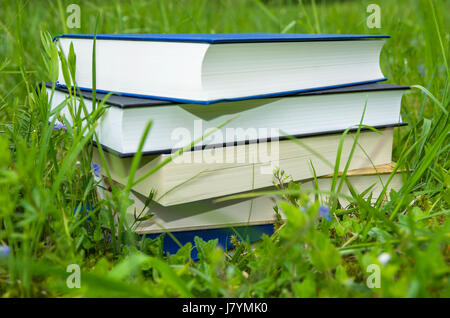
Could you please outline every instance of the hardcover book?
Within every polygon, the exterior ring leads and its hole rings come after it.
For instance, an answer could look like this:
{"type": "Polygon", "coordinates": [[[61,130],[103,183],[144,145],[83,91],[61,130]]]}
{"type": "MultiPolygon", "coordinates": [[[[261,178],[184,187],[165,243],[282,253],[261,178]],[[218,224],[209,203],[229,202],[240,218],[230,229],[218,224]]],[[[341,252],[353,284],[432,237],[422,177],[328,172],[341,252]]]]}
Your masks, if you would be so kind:
{"type": "MultiPolygon", "coordinates": [[[[337,156],[341,137],[340,134],[325,135],[301,138],[297,140],[283,140],[209,149],[189,151],[183,153],[166,164],[161,166],[164,161],[170,160],[171,154],[143,156],[135,173],[135,181],[142,178],[142,181],[134,185],[133,190],[145,196],[153,190],[157,190],[155,201],[164,206],[169,206],[222,196],[272,186],[274,168],[285,169],[296,181],[330,174],[334,171],[333,165],[337,156]],[[160,166],[151,176],[145,177],[150,171],[160,166]]],[[[364,130],[360,132],[357,146],[354,150],[349,169],[361,169],[390,163],[392,158],[393,128],[386,128],[379,131],[364,130]]],[[[104,152],[106,163],[113,180],[126,185],[130,172],[132,157],[121,158],[113,153],[104,152]]],[[[344,138],[340,159],[339,170],[343,169],[349,158],[354,141],[355,133],[348,133],[344,138]]],[[[99,165],[101,174],[105,174],[102,159],[97,148],[94,148],[93,162],[99,165]]]]}
{"type": "MultiPolygon", "coordinates": [[[[289,93],[352,85],[386,80],[381,70],[379,60],[381,50],[387,36],[381,35],[333,35],[254,33],[238,33],[234,34],[144,34],[122,35],[96,35],[96,87],[99,92],[116,92],[131,96],[151,98],[178,102],[208,104],[228,100],[235,100],[282,95],[289,93]]],[[[86,90],[92,90],[92,63],[94,36],[64,34],[55,37],[67,57],[71,43],[77,58],[76,73],[77,85],[86,90]]],[[[60,71],[57,84],[65,88],[66,84],[60,71]]]]}
{"type": "MultiPolygon", "coordinates": [[[[263,196],[245,199],[236,199],[228,201],[216,202],[217,198],[204,200],[165,207],[155,202],[145,205],[146,197],[132,190],[130,197],[135,203],[127,210],[127,217],[129,224],[133,224],[135,232],[139,234],[202,230],[216,228],[271,224],[275,223],[277,218],[274,208],[281,196],[263,196]],[[145,215],[152,215],[149,219],[139,222],[135,222],[135,217],[141,217],[145,215]]],[[[384,186],[388,184],[387,198],[391,189],[398,190],[402,185],[402,174],[395,174],[389,184],[387,183],[393,168],[394,163],[366,169],[351,170],[347,174],[347,178],[357,193],[363,193],[366,199],[370,194],[372,202],[377,200],[384,186]]],[[[325,192],[331,190],[332,175],[317,178],[317,185],[318,189],[325,192]]],[[[301,190],[314,190],[316,185],[314,180],[309,179],[301,181],[301,190]]],[[[341,194],[352,197],[348,187],[344,184],[341,194]]],[[[344,208],[350,203],[342,196],[338,198],[344,208]]],[[[327,202],[328,196],[324,194],[318,196],[322,202],[327,202]]],[[[267,191],[277,190],[270,186],[262,190],[267,191]]],[[[286,219],[280,209],[280,219],[286,219]]],[[[315,195],[311,193],[310,198],[313,202],[315,195]]]]}
{"type": "MultiPolygon", "coordinates": [[[[278,217],[274,209],[281,197],[275,195],[218,202],[214,199],[204,200],[167,207],[162,206],[154,201],[147,203],[147,198],[139,193],[132,191],[129,198],[134,202],[127,210],[126,220],[135,232],[153,239],[164,233],[170,232],[171,235],[165,235],[163,243],[164,251],[173,254],[177,252],[179,247],[172,237],[173,236],[183,245],[190,242],[194,245],[194,237],[198,236],[204,240],[218,239],[220,245],[228,250],[234,247],[230,237],[235,236],[240,239],[247,239],[251,242],[258,240],[263,234],[272,235],[275,222],[285,220],[282,210],[278,209],[279,213],[278,217]],[[136,221],[136,217],[141,219],[144,215],[149,217],[143,221],[136,221]]],[[[402,175],[397,173],[388,181],[395,165],[393,162],[388,164],[365,169],[352,170],[347,172],[347,179],[358,193],[363,193],[364,198],[371,197],[372,202],[378,199],[384,187],[387,186],[385,194],[387,200],[392,189],[398,191],[402,184],[402,175]]],[[[330,191],[332,175],[317,178],[317,185],[315,180],[302,180],[301,185],[301,190],[313,190],[330,191]]],[[[100,199],[104,199],[110,195],[106,182],[102,181],[97,188],[100,199]]],[[[344,208],[350,203],[341,195],[338,199],[344,208]]],[[[350,191],[345,183],[341,194],[351,196],[350,191]]],[[[318,195],[320,202],[326,202],[327,195],[318,195]]],[[[195,248],[192,252],[192,258],[198,257],[195,248]]],[[[310,197],[313,202],[315,199],[315,194],[311,193],[310,197]]],[[[263,190],[268,191],[275,189],[271,187],[263,190]]]]}
{"type": "MultiPolygon", "coordinates": [[[[133,156],[137,149],[146,125],[151,119],[152,127],[143,147],[143,154],[153,154],[170,153],[189,144],[209,131],[229,120],[227,124],[218,131],[203,140],[197,145],[204,146],[216,146],[240,144],[262,140],[283,139],[285,135],[300,137],[341,132],[353,125],[359,124],[363,117],[363,124],[375,127],[395,126],[401,123],[400,111],[402,95],[410,87],[380,83],[375,83],[292,95],[283,97],[218,103],[213,105],[182,104],[156,100],[115,95],[110,95],[106,102],[107,108],[96,130],[99,141],[104,148],[122,157],[133,156]]],[[[69,96],[67,89],[58,89],[52,96],[52,108],[56,107],[69,96]]],[[[92,110],[92,93],[83,91],[82,95],[88,112],[92,110]]],[[[67,121],[71,122],[69,109],[67,105],[60,113],[67,121]]],[[[96,97],[99,101],[105,99],[105,94],[98,93],[96,97]]],[[[48,96],[51,96],[51,83],[46,83],[48,96]]],[[[79,107],[78,100],[74,106],[79,107]]]]}

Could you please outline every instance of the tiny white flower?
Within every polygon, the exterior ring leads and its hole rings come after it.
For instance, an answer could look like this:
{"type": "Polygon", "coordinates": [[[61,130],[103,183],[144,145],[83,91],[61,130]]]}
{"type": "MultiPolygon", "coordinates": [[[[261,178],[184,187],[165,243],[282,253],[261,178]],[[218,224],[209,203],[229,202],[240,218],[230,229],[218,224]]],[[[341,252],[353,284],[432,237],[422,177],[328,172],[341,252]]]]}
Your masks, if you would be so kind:
{"type": "Polygon", "coordinates": [[[389,261],[391,257],[392,256],[388,253],[384,253],[380,254],[378,258],[379,262],[383,265],[386,265],[389,261]]]}
{"type": "Polygon", "coordinates": [[[76,165],[80,165],[80,161],[76,161],[76,165]]]}

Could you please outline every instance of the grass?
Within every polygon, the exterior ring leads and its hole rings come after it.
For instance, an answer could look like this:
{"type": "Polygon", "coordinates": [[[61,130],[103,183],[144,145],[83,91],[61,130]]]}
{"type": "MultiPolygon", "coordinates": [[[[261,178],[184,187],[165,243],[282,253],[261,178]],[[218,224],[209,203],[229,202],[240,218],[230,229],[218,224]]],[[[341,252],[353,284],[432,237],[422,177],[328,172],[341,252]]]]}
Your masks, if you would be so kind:
{"type": "MultiPolygon", "coordinates": [[[[94,1],[81,3],[81,29],[67,29],[65,7],[74,1],[1,1],[0,22],[0,244],[10,246],[9,256],[0,256],[0,293],[5,297],[135,296],[162,297],[173,296],[200,297],[450,297],[449,266],[449,225],[448,217],[450,200],[449,147],[449,22],[450,3],[446,1],[419,0],[407,2],[377,1],[381,9],[381,29],[367,29],[365,22],[367,5],[373,1],[205,1],[94,1]],[[253,251],[246,242],[238,242],[234,255],[218,248],[215,241],[206,242],[196,239],[200,260],[194,263],[190,258],[191,244],[184,246],[176,255],[162,256],[161,239],[143,239],[133,234],[124,222],[114,218],[112,211],[124,211],[130,203],[127,198],[132,179],[125,189],[115,189],[111,200],[98,204],[90,162],[95,124],[104,108],[97,104],[96,112],[86,117],[82,108],[73,108],[73,96],[69,101],[75,123],[64,131],[48,126],[49,106],[45,92],[37,90],[37,82],[55,79],[58,51],[47,34],[74,33],[100,33],[282,32],[391,34],[382,52],[382,68],[391,83],[415,86],[403,99],[402,116],[409,126],[397,130],[393,149],[398,168],[406,170],[404,185],[398,193],[391,193],[391,201],[372,204],[353,192],[349,208],[331,204],[331,221],[319,217],[319,202],[310,201],[300,184],[292,183],[279,188],[281,207],[289,219],[272,237],[264,237],[253,251]],[[82,273],[82,289],[67,289],[67,264],[80,264],[82,273]],[[366,283],[370,263],[381,266],[381,288],[368,288],[366,283]],[[82,206],[84,212],[72,213],[82,206]],[[111,235],[117,227],[118,235],[111,235]]],[[[75,82],[71,72],[75,58],[69,56],[63,69],[68,80],[75,82]]],[[[336,183],[335,192],[343,186],[336,183]]]]}

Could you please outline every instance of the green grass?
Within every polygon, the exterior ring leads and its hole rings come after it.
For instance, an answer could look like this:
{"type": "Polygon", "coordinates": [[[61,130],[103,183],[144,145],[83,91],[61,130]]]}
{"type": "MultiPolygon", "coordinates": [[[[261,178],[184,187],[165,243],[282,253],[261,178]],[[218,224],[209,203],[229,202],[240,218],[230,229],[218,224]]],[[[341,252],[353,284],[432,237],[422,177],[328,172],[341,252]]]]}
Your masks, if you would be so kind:
{"type": "MultiPolygon", "coordinates": [[[[377,1],[381,8],[381,29],[368,29],[365,23],[367,5],[374,1],[141,1],[94,1],[81,3],[81,29],[67,29],[65,7],[74,1],[4,1],[0,3],[0,230],[0,245],[8,245],[11,251],[8,257],[0,257],[0,294],[5,297],[94,296],[283,297],[450,297],[449,265],[449,222],[447,217],[450,203],[449,144],[449,81],[450,1],[377,1]],[[131,232],[125,222],[114,218],[112,211],[124,212],[129,204],[126,193],[135,180],[131,179],[125,189],[114,189],[114,196],[106,202],[98,203],[90,164],[93,130],[104,108],[99,104],[95,113],[87,116],[83,127],[84,109],[73,107],[73,96],[69,103],[75,123],[65,131],[55,130],[47,124],[50,115],[46,92],[37,90],[37,82],[55,79],[58,52],[48,34],[69,33],[100,33],[144,33],[275,32],[391,34],[382,52],[382,68],[390,83],[416,86],[403,98],[402,117],[410,126],[397,129],[393,153],[399,169],[405,170],[404,186],[387,201],[371,204],[358,193],[352,193],[351,206],[344,208],[331,201],[331,222],[317,216],[320,202],[311,202],[299,184],[292,183],[279,189],[280,205],[288,219],[272,237],[264,237],[253,251],[246,242],[235,242],[238,246],[234,254],[217,248],[215,241],[195,241],[201,259],[194,263],[189,256],[190,244],[185,246],[175,255],[163,257],[160,240],[141,239],[131,232]],[[80,264],[82,272],[82,289],[67,289],[67,264],[80,264]],[[367,267],[370,263],[381,266],[381,288],[367,288],[367,267]],[[76,207],[89,205],[96,207],[87,215],[73,212],[76,207]],[[391,259],[385,264],[380,264],[379,255],[387,252],[391,259]],[[117,235],[110,234],[117,228],[117,235]]],[[[74,57],[69,56],[64,67],[66,79],[75,82],[72,73],[74,57]]],[[[333,191],[338,192],[343,184],[336,184],[333,191]]]]}

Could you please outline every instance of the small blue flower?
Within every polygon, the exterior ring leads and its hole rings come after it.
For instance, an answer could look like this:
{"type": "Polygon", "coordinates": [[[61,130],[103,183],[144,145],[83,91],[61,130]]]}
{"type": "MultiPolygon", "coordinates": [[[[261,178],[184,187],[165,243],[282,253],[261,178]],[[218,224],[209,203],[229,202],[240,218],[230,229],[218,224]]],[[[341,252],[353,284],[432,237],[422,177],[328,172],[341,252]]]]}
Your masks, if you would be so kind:
{"type": "Polygon", "coordinates": [[[62,129],[65,130],[66,128],[67,127],[63,124],[54,124],[53,129],[56,130],[62,129]]]}
{"type": "Polygon", "coordinates": [[[1,246],[0,247],[0,257],[8,257],[10,252],[10,247],[7,245],[3,245],[1,246]]]}
{"type": "Polygon", "coordinates": [[[100,166],[98,164],[94,163],[92,163],[93,170],[94,174],[96,177],[100,177],[100,166]]]}
{"type": "Polygon", "coordinates": [[[331,221],[330,211],[328,206],[324,205],[321,205],[319,209],[319,213],[320,217],[322,217],[328,220],[329,221],[331,221]]]}
{"type": "Polygon", "coordinates": [[[421,64],[417,66],[417,68],[421,76],[424,77],[425,75],[425,69],[424,65],[421,64]]]}

